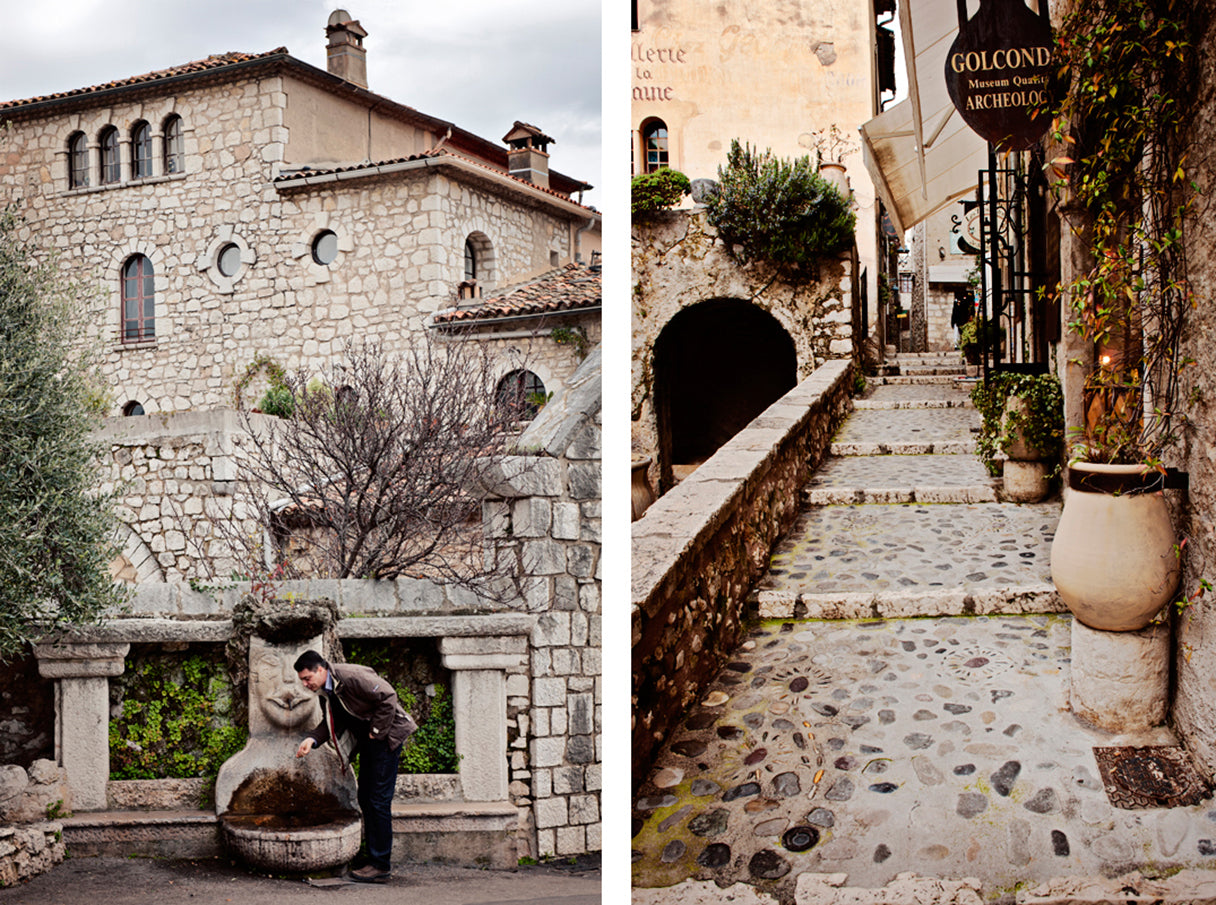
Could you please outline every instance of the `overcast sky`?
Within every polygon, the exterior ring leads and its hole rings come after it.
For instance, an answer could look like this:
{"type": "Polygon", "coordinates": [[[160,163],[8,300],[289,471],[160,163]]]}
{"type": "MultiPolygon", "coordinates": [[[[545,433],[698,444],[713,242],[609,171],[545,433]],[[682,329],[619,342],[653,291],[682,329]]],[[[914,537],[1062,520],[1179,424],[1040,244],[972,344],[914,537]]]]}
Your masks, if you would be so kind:
{"type": "Polygon", "coordinates": [[[231,51],[261,53],[284,45],[294,57],[325,70],[325,25],[332,10],[344,7],[367,31],[369,89],[498,143],[516,119],[535,124],[556,140],[550,148],[552,169],[596,185],[583,201],[600,207],[601,91],[600,0],[456,0],[449,2],[406,0],[352,0],[344,5],[318,0],[39,0],[6,10],[8,26],[0,31],[0,100],[22,99],[116,80],[231,51]]]}

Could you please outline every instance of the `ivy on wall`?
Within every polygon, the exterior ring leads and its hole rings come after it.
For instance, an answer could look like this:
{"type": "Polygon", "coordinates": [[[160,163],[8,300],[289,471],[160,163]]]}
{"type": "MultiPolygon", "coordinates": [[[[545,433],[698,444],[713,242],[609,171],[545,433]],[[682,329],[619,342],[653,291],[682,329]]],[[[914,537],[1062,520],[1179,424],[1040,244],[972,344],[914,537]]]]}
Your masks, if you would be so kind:
{"type": "Polygon", "coordinates": [[[109,729],[111,780],[207,777],[214,778],[223,762],[243,748],[248,737],[247,728],[233,722],[231,685],[222,656],[217,652],[164,652],[154,649],[134,652],[126,659],[124,674],[111,682],[112,714],[109,729]]]}
{"type": "Polygon", "coordinates": [[[455,721],[451,696],[446,686],[446,677],[433,652],[423,652],[420,645],[353,640],[345,643],[347,661],[370,667],[392,684],[403,706],[418,724],[419,728],[403,747],[398,773],[408,774],[457,773],[459,760],[455,748],[455,721]],[[433,696],[426,694],[428,686],[434,689],[433,696]]]}

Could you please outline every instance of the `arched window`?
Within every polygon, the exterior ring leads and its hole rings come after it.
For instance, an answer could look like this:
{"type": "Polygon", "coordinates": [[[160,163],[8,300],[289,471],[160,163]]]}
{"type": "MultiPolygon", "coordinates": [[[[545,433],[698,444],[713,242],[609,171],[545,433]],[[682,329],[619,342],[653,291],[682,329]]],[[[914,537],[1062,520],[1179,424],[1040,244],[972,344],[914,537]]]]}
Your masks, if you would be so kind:
{"type": "Polygon", "coordinates": [[[477,278],[477,250],[471,238],[466,240],[464,248],[464,279],[471,282],[477,278]]]}
{"type": "Polygon", "coordinates": [[[87,187],[89,183],[88,165],[89,167],[87,138],[84,133],[78,131],[70,136],[68,143],[69,188],[75,188],[87,187]]]}
{"type": "Polygon", "coordinates": [[[121,275],[122,317],[122,341],[129,342],[152,339],[155,335],[154,275],[151,263],[147,257],[137,254],[128,259],[123,266],[121,275]]]}
{"type": "Polygon", "coordinates": [[[151,128],[147,122],[139,121],[132,130],[131,142],[132,146],[132,178],[139,179],[152,176],[152,137],[151,128]]]}
{"type": "Polygon", "coordinates": [[[184,172],[184,155],[181,118],[175,114],[165,120],[163,128],[163,171],[166,175],[184,172]]]}
{"type": "Polygon", "coordinates": [[[532,420],[548,399],[544,385],[538,375],[525,369],[518,369],[509,372],[500,380],[496,393],[497,403],[507,417],[517,420],[532,420]]]}
{"type": "Polygon", "coordinates": [[[100,184],[118,183],[121,179],[118,131],[114,126],[108,126],[102,132],[99,138],[100,152],[100,184]]]}
{"type": "Polygon", "coordinates": [[[130,417],[144,415],[145,411],[142,405],[138,401],[132,400],[124,404],[122,411],[124,416],[130,417]]]}
{"type": "Polygon", "coordinates": [[[660,119],[651,119],[642,125],[642,138],[644,153],[644,172],[650,173],[669,166],[668,130],[666,124],[660,119]]]}

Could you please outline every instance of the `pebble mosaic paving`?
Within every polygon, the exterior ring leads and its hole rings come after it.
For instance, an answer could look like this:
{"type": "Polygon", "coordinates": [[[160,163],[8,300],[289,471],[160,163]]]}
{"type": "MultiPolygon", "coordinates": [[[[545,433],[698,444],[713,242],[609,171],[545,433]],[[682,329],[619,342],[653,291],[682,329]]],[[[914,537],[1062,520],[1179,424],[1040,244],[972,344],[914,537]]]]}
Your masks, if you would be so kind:
{"type": "Polygon", "coordinates": [[[1111,735],[1091,730],[1067,712],[1071,620],[1066,616],[995,616],[853,622],[768,622],[756,624],[740,649],[663,748],[634,802],[633,885],[668,886],[689,878],[750,883],[789,900],[799,872],[847,873],[849,886],[880,887],[905,870],[938,877],[979,877],[989,897],[1056,876],[1113,876],[1133,868],[1165,870],[1180,866],[1216,868],[1216,807],[1210,799],[1191,807],[1124,811],[1109,804],[1091,748],[1111,744],[1111,735]]]}
{"type": "Polygon", "coordinates": [[[862,403],[867,403],[877,406],[889,405],[893,407],[920,403],[953,407],[973,407],[970,398],[970,385],[946,384],[915,384],[905,385],[878,386],[868,391],[861,399],[855,400],[855,406],[860,408],[862,403]]]}
{"type": "Polygon", "coordinates": [[[1059,502],[1019,505],[1006,503],[877,505],[811,507],[801,512],[793,529],[778,543],[759,588],[793,593],[864,592],[886,589],[1008,587],[1035,586],[1050,582],[1049,552],[1060,511],[1059,502]]]}

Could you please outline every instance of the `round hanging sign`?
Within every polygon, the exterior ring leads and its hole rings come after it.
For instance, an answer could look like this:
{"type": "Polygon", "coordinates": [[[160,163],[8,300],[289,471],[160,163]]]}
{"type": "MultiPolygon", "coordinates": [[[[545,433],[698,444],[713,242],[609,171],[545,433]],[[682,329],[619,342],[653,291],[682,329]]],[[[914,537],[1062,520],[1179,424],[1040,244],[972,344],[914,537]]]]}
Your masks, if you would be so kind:
{"type": "Polygon", "coordinates": [[[969,127],[1000,151],[1026,150],[1045,133],[1052,120],[1049,111],[1059,97],[1059,82],[1053,62],[1055,46],[1049,22],[1029,10],[1023,0],[981,0],[978,12],[967,21],[964,0],[959,0],[960,27],[945,62],[946,85],[950,98],[969,127]]]}

